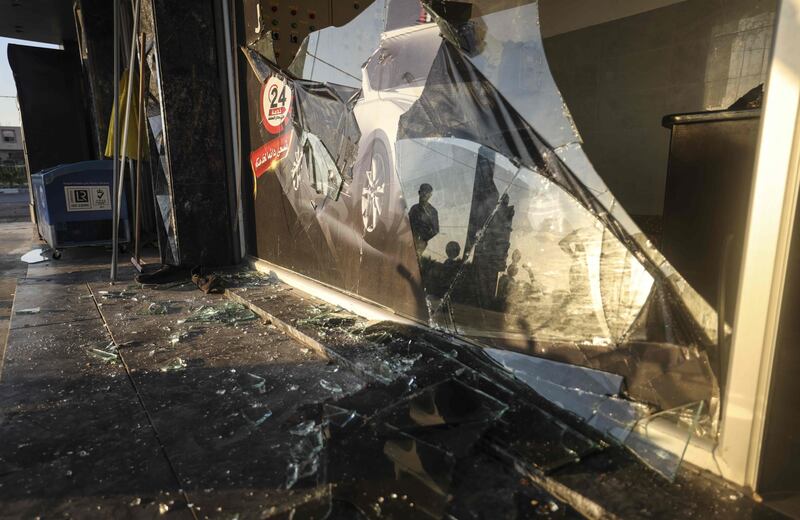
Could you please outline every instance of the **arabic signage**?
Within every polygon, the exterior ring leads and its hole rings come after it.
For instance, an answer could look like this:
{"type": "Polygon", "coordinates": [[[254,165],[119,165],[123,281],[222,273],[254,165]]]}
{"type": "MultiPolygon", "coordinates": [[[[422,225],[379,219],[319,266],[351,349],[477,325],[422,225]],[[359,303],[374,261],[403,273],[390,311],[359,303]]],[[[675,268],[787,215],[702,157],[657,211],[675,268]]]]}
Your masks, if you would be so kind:
{"type": "Polygon", "coordinates": [[[290,148],[294,132],[291,130],[271,140],[250,154],[251,167],[256,179],[275,167],[279,161],[287,156],[290,148]]]}
{"type": "Polygon", "coordinates": [[[282,132],[286,126],[291,109],[292,103],[292,90],[288,83],[281,78],[280,76],[273,74],[264,83],[261,90],[261,110],[262,122],[267,131],[273,134],[278,134],[282,132]]]}
{"type": "Polygon", "coordinates": [[[263,82],[260,93],[260,109],[262,124],[269,134],[275,136],[250,154],[251,168],[256,179],[260,178],[265,173],[275,168],[278,163],[288,155],[294,135],[291,125],[292,89],[289,83],[281,76],[277,74],[272,74],[263,82]]]}

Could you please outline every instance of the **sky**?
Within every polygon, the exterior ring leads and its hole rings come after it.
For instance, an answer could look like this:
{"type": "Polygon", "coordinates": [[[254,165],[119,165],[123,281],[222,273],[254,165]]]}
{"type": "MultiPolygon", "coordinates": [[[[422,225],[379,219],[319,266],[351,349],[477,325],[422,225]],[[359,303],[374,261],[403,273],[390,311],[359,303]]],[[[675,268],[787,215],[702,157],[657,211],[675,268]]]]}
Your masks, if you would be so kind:
{"type": "Polygon", "coordinates": [[[0,126],[20,126],[20,118],[16,98],[16,90],[12,74],[7,57],[7,44],[13,43],[43,47],[54,48],[60,48],[60,46],[56,45],[14,39],[10,38],[0,37],[0,126]]]}

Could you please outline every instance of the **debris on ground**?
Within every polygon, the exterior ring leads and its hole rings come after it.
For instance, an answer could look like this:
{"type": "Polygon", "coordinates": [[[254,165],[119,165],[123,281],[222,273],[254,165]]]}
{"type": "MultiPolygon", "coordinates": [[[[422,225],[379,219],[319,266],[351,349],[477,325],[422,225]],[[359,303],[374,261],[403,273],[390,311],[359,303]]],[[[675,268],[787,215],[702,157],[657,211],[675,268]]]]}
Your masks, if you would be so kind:
{"type": "Polygon", "coordinates": [[[168,314],[169,308],[167,304],[160,302],[153,302],[148,305],[147,313],[151,315],[161,315],[168,314]]]}
{"type": "Polygon", "coordinates": [[[196,286],[206,294],[219,294],[224,292],[225,284],[222,278],[214,274],[204,274],[202,266],[199,266],[192,269],[191,274],[191,280],[196,286]]]}
{"type": "Polygon", "coordinates": [[[126,289],[120,291],[106,290],[101,290],[97,293],[102,297],[106,299],[124,299],[132,297],[138,294],[134,291],[126,289]]]}
{"type": "MultiPolygon", "coordinates": [[[[184,457],[175,466],[186,487],[185,497],[135,488],[124,502],[153,514],[181,514],[187,507],[200,517],[224,511],[227,518],[474,518],[570,518],[606,514],[603,510],[580,509],[582,500],[563,501],[549,492],[555,487],[591,503],[612,504],[607,516],[627,517],[633,502],[649,516],[699,518],[710,508],[749,508],[745,499],[734,501],[729,491],[698,509],[696,477],[674,483],[659,477],[625,449],[631,443],[611,443],[618,432],[630,436],[620,377],[503,351],[491,352],[427,329],[395,323],[367,321],[335,306],[275,285],[247,292],[251,303],[278,295],[259,309],[196,293],[193,284],[185,284],[193,293],[164,293],[150,304],[157,293],[130,287],[113,291],[98,282],[93,294],[106,299],[98,309],[108,330],[97,319],[83,326],[102,330],[79,349],[81,369],[96,369],[96,375],[85,380],[92,392],[134,391],[127,385],[108,386],[113,377],[124,377],[126,369],[98,365],[123,363],[119,350],[127,346],[123,362],[143,404],[164,433],[164,454],[184,457]],[[253,321],[262,315],[281,325],[219,327],[253,321]],[[140,304],[125,298],[139,290],[140,304]],[[615,495],[624,495],[627,503],[614,505],[615,495]],[[203,341],[186,340],[200,333],[203,341]],[[314,340],[297,342],[301,334],[314,340]],[[106,344],[109,331],[116,341],[106,344]],[[685,506],[688,514],[674,514],[685,506]],[[101,361],[85,363],[87,356],[101,361]]],[[[238,284],[271,285],[273,277],[242,273],[232,275],[238,284]]],[[[691,408],[672,413],[680,423],[696,424],[698,410],[691,408]]],[[[7,451],[26,458],[27,424],[20,423],[26,434],[7,451]]],[[[56,453],[53,474],[74,476],[56,453]]],[[[77,458],[101,452],[80,444],[74,450],[77,458]]],[[[72,393],[70,378],[57,378],[57,382],[72,393]]],[[[46,300],[26,300],[26,306],[43,305],[48,312],[46,300]]],[[[130,395],[116,413],[129,414],[130,395]]],[[[5,486],[17,477],[7,475],[5,486]]]]}
{"type": "Polygon", "coordinates": [[[343,391],[341,386],[335,383],[327,381],[326,379],[320,379],[319,383],[321,387],[331,392],[336,393],[340,393],[343,391]]]}
{"type": "Polygon", "coordinates": [[[317,475],[320,465],[320,456],[325,445],[322,433],[322,428],[313,421],[306,421],[291,429],[290,433],[299,439],[294,439],[290,451],[286,477],[285,488],[290,489],[301,479],[317,475]]]}
{"type": "Polygon", "coordinates": [[[48,248],[34,248],[26,253],[21,257],[21,261],[25,262],[29,264],[33,264],[43,262],[49,260],[49,257],[45,254],[51,250],[48,248]]]}
{"type": "Polygon", "coordinates": [[[271,410],[267,410],[258,418],[254,420],[250,419],[246,414],[243,414],[246,420],[250,421],[251,425],[255,427],[261,426],[266,420],[272,417],[273,413],[271,410]]]}
{"type": "Polygon", "coordinates": [[[354,315],[340,308],[333,308],[322,305],[311,307],[309,316],[298,320],[297,325],[307,325],[328,328],[334,328],[347,332],[346,329],[355,325],[357,320],[354,315]]]}
{"type": "Polygon", "coordinates": [[[247,373],[246,376],[249,380],[248,386],[257,392],[257,393],[262,394],[266,392],[266,380],[262,377],[251,373],[247,373]]]}
{"type": "Polygon", "coordinates": [[[94,357],[98,358],[108,363],[115,364],[121,360],[118,351],[118,349],[114,342],[110,342],[104,348],[91,347],[87,349],[87,352],[94,357]]]}
{"type": "Polygon", "coordinates": [[[202,306],[192,313],[185,321],[197,323],[222,323],[228,325],[235,325],[239,323],[255,320],[258,317],[250,309],[243,305],[235,302],[225,301],[212,305],[206,305],[202,306]]]}
{"type": "Polygon", "coordinates": [[[172,360],[160,369],[161,372],[180,371],[186,368],[187,363],[183,358],[177,357],[172,360]]]}
{"type": "Polygon", "coordinates": [[[219,273],[218,275],[227,286],[238,288],[246,288],[272,286],[280,284],[280,281],[274,273],[265,274],[257,271],[249,270],[241,270],[229,273],[219,273]]]}
{"type": "Polygon", "coordinates": [[[187,331],[181,331],[174,333],[170,336],[169,341],[170,339],[170,345],[175,345],[192,336],[191,332],[187,331]]]}

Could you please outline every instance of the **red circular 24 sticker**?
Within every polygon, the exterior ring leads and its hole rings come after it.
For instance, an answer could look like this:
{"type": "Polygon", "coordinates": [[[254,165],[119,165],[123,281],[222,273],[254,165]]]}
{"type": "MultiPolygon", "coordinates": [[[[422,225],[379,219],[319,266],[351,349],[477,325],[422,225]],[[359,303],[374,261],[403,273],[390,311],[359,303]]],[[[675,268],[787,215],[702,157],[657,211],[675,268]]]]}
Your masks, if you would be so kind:
{"type": "Polygon", "coordinates": [[[288,83],[276,75],[271,75],[263,85],[261,91],[261,103],[262,121],[267,131],[273,134],[278,134],[286,127],[292,104],[292,91],[288,83]]]}

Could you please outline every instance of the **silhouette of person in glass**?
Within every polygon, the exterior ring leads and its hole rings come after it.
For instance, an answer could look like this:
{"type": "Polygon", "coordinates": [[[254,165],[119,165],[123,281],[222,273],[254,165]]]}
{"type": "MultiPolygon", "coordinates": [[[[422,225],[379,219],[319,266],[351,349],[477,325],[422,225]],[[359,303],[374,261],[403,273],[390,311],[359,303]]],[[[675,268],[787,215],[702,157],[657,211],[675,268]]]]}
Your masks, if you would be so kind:
{"type": "Polygon", "coordinates": [[[420,255],[425,251],[430,240],[439,233],[439,226],[438,213],[434,206],[429,202],[433,193],[433,189],[430,184],[424,183],[419,186],[419,202],[412,207],[409,212],[409,217],[413,236],[417,253],[420,255]]]}
{"type": "Polygon", "coordinates": [[[508,253],[510,246],[510,238],[515,210],[514,206],[510,204],[509,194],[503,194],[500,198],[500,202],[486,228],[482,238],[476,245],[473,264],[476,272],[477,292],[479,306],[489,308],[495,299],[499,274],[506,270],[508,253]]]}
{"type": "Polygon", "coordinates": [[[447,267],[456,267],[463,262],[458,258],[459,254],[460,256],[461,248],[458,242],[455,241],[451,241],[446,244],[445,250],[447,257],[443,264],[447,267]]]}
{"type": "Polygon", "coordinates": [[[499,310],[505,311],[508,307],[510,298],[516,286],[517,282],[515,278],[518,272],[518,268],[516,263],[512,263],[507,268],[505,273],[501,275],[497,285],[497,303],[499,307],[499,310]]]}

